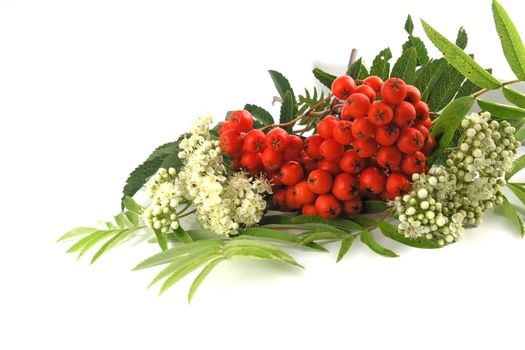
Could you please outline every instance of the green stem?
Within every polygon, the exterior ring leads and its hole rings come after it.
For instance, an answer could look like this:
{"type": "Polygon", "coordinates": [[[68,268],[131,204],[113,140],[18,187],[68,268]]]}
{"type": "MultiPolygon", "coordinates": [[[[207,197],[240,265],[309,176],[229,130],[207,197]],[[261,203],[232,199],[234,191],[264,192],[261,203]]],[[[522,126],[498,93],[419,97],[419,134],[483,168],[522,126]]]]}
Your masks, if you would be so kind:
{"type": "Polygon", "coordinates": [[[179,219],[192,214],[196,212],[195,208],[194,210],[193,210],[182,215],[179,215],[178,217],[179,219]]]}
{"type": "MultiPolygon", "coordinates": [[[[485,88],[472,95],[473,98],[476,99],[480,97],[482,95],[491,90],[485,88]]],[[[502,82],[501,85],[502,87],[505,86],[520,82],[522,80],[516,79],[515,80],[511,80],[502,82]]]]}
{"type": "Polygon", "coordinates": [[[178,216],[179,216],[185,212],[191,205],[191,203],[187,203],[187,205],[180,211],[175,214],[178,216]]]}

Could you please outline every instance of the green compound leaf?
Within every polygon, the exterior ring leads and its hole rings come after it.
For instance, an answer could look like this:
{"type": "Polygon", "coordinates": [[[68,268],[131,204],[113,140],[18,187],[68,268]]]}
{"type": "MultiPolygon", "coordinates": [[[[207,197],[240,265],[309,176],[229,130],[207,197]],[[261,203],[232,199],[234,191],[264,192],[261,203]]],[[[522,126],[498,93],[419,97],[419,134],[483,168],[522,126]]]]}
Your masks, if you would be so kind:
{"type": "Polygon", "coordinates": [[[191,286],[188,295],[188,303],[190,303],[194,296],[196,292],[202,283],[203,281],[216,266],[225,260],[227,259],[223,257],[218,257],[207,264],[196,277],[191,286]]]}
{"type": "Polygon", "coordinates": [[[378,226],[383,235],[389,238],[405,245],[417,248],[429,249],[442,248],[439,244],[431,240],[424,238],[410,239],[401,234],[396,227],[385,221],[379,221],[378,226]]]}
{"type": "Polygon", "coordinates": [[[433,86],[431,92],[427,101],[430,111],[440,111],[452,100],[460,88],[465,78],[460,72],[450,65],[446,65],[448,66],[443,70],[438,79],[433,86]]]}
{"type": "Polygon", "coordinates": [[[429,24],[422,20],[423,27],[428,37],[432,42],[443,54],[445,59],[455,68],[467,78],[477,85],[487,89],[497,89],[501,87],[501,83],[478,64],[467,54],[459,47],[451,42],[429,25],[429,24]]]}
{"type": "Polygon", "coordinates": [[[415,48],[417,53],[417,66],[421,66],[429,62],[428,52],[422,40],[418,37],[417,37],[410,35],[407,41],[402,45],[403,52],[411,48],[415,48]]]}
{"type": "Polygon", "coordinates": [[[124,206],[124,208],[131,212],[138,214],[141,214],[144,210],[144,208],[140,205],[132,198],[128,196],[125,196],[122,202],[124,206]]]}
{"type": "Polygon", "coordinates": [[[374,59],[370,70],[370,74],[380,77],[385,82],[389,77],[390,71],[390,65],[389,61],[392,57],[392,54],[390,48],[384,48],[374,59]]]}
{"type": "Polygon", "coordinates": [[[354,79],[363,79],[367,77],[369,75],[367,70],[365,66],[364,66],[362,62],[362,58],[357,59],[354,63],[348,67],[346,74],[354,79]]]}
{"type": "Polygon", "coordinates": [[[270,70],[268,71],[281,98],[284,99],[287,92],[291,92],[290,93],[292,97],[293,101],[295,101],[295,96],[292,88],[289,82],[286,77],[279,72],[274,70],[270,70]]]}
{"type": "Polygon", "coordinates": [[[371,250],[377,253],[386,257],[398,257],[398,255],[394,252],[384,247],[377,242],[374,238],[371,232],[365,230],[360,233],[360,235],[361,241],[367,245],[371,250]]]}
{"type": "Polygon", "coordinates": [[[344,257],[348,252],[352,244],[355,239],[355,235],[349,235],[341,241],[341,245],[338,254],[336,262],[338,262],[344,258],[344,257]]]}
{"type": "Polygon", "coordinates": [[[508,183],[507,185],[509,188],[521,202],[525,205],[525,187],[522,187],[524,186],[518,184],[508,183]]]}
{"type": "Polygon", "coordinates": [[[519,80],[525,80],[525,48],[522,40],[514,24],[505,10],[499,3],[500,2],[494,0],[492,6],[494,19],[496,27],[502,46],[504,54],[511,68],[519,80]]]}
{"type": "MultiPolygon", "coordinates": [[[[280,112],[280,124],[288,123],[289,122],[294,118],[295,112],[295,101],[290,91],[287,91],[283,99],[280,112]]],[[[293,125],[290,125],[284,128],[287,132],[292,132],[293,125]]]]}
{"type": "Polygon", "coordinates": [[[415,76],[417,61],[417,50],[413,47],[404,51],[392,68],[391,77],[396,77],[404,80],[407,84],[411,84],[414,80],[415,76]]]}
{"type": "Polygon", "coordinates": [[[385,211],[389,208],[388,207],[387,203],[383,201],[371,200],[365,200],[367,201],[363,201],[362,208],[360,212],[362,214],[369,214],[380,213],[385,211]]]}
{"type": "Polygon", "coordinates": [[[251,113],[253,115],[254,119],[258,120],[264,126],[271,125],[275,123],[273,118],[271,114],[263,108],[256,105],[250,104],[245,104],[244,109],[251,113]]]}
{"type": "Polygon", "coordinates": [[[504,215],[514,224],[519,231],[522,237],[525,235],[525,228],[523,223],[516,211],[512,206],[506,197],[503,197],[503,202],[499,207],[499,208],[504,215]]]}
{"type": "Polygon", "coordinates": [[[464,50],[466,47],[468,43],[468,36],[464,28],[462,27],[459,28],[455,44],[461,49],[464,50]]]}
{"type": "Polygon", "coordinates": [[[141,189],[144,184],[147,180],[149,178],[155,174],[164,162],[164,156],[159,156],[159,157],[146,161],[133,170],[130,174],[123,189],[123,198],[127,197],[131,197],[141,189]]]}
{"type": "Polygon", "coordinates": [[[513,161],[512,167],[505,175],[505,179],[508,180],[518,172],[521,170],[525,168],[525,155],[522,155],[513,161]]]}
{"type": "Polygon", "coordinates": [[[274,260],[279,261],[303,268],[303,266],[296,262],[295,259],[283,251],[269,244],[264,243],[247,239],[233,239],[224,247],[223,253],[226,258],[236,257],[234,256],[243,257],[248,257],[269,260],[274,260]]]}
{"type": "Polygon", "coordinates": [[[519,120],[520,119],[525,118],[525,109],[517,107],[495,103],[482,100],[477,100],[479,107],[483,110],[489,112],[493,117],[503,119],[515,119],[519,120]]]}
{"type": "Polygon", "coordinates": [[[525,95],[515,90],[509,88],[505,86],[502,90],[503,90],[504,97],[511,103],[517,106],[518,107],[525,108],[525,95]]]}
{"type": "Polygon", "coordinates": [[[80,236],[87,235],[99,230],[100,229],[89,227],[77,227],[67,232],[58,239],[57,242],[63,241],[66,240],[80,236]]]}
{"type": "Polygon", "coordinates": [[[340,219],[328,220],[323,218],[319,216],[313,216],[301,215],[297,216],[285,215],[270,215],[266,216],[261,220],[260,225],[271,225],[275,224],[280,225],[287,225],[292,226],[296,225],[299,227],[305,227],[324,228],[337,227],[346,229],[351,230],[360,230],[361,226],[355,222],[351,220],[345,219],[340,219]]]}
{"type": "Polygon", "coordinates": [[[422,95],[422,100],[427,100],[429,96],[433,90],[434,85],[438,82],[442,73],[448,66],[447,62],[442,58],[437,60],[433,60],[421,67],[419,71],[416,79],[414,84],[420,91],[422,95]]]}
{"type": "MultiPolygon", "coordinates": [[[[112,234],[118,232],[118,230],[97,230],[88,235],[89,236],[84,237],[78,241],[72,246],[67,250],[67,253],[82,252],[85,246],[91,247],[99,241],[112,234]]],[[[86,251],[88,250],[84,250],[84,252],[86,251]]]]}
{"type": "Polygon", "coordinates": [[[112,238],[105,242],[92,258],[90,264],[92,264],[102,256],[103,254],[117,245],[126,238],[139,229],[139,228],[135,227],[135,228],[126,229],[118,231],[112,238]]]}
{"type": "Polygon", "coordinates": [[[250,227],[239,232],[239,236],[243,236],[266,239],[283,243],[290,244],[296,246],[303,246],[322,251],[326,251],[326,249],[320,245],[308,243],[304,244],[301,239],[297,234],[272,229],[257,227],[250,227]]]}
{"type": "Polygon", "coordinates": [[[312,72],[315,77],[318,81],[329,89],[331,89],[332,84],[333,82],[336,78],[336,76],[330,74],[324,71],[319,68],[314,68],[312,72]]]}
{"type": "Polygon", "coordinates": [[[431,131],[432,136],[438,138],[438,148],[428,160],[429,164],[432,164],[449,146],[454,136],[466,114],[469,112],[474,103],[474,98],[471,96],[465,96],[455,100],[447,106],[436,120],[431,131]]]}
{"type": "Polygon", "coordinates": [[[411,35],[413,31],[414,27],[413,21],[412,20],[411,15],[408,15],[406,20],[404,28],[409,35],[411,35]]]}
{"type": "Polygon", "coordinates": [[[175,230],[173,230],[173,234],[177,240],[183,243],[189,243],[193,242],[193,240],[191,236],[179,225],[179,227],[175,230]]]}

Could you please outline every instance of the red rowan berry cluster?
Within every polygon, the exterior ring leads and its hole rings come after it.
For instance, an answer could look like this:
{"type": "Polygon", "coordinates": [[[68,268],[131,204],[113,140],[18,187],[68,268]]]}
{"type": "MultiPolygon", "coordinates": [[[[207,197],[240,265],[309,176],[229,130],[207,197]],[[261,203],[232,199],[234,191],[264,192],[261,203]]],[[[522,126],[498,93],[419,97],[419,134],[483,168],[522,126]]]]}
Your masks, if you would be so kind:
{"type": "Polygon", "coordinates": [[[436,142],[429,132],[431,124],[428,107],[421,99],[420,90],[397,78],[391,78],[384,82],[378,76],[370,76],[357,84],[350,76],[341,76],[334,80],[331,91],[342,107],[339,112],[325,116],[317,125],[315,134],[305,138],[292,134],[279,127],[275,127],[266,134],[261,130],[253,129],[253,116],[244,110],[232,112],[229,121],[222,124],[219,133],[221,149],[232,157],[233,169],[245,168],[253,175],[263,173],[272,181],[274,193],[273,198],[273,208],[283,211],[299,210],[305,215],[317,215],[329,219],[356,214],[361,210],[363,198],[389,200],[409,192],[411,185],[409,180],[412,174],[426,172],[426,159],[434,150],[436,142]]]}

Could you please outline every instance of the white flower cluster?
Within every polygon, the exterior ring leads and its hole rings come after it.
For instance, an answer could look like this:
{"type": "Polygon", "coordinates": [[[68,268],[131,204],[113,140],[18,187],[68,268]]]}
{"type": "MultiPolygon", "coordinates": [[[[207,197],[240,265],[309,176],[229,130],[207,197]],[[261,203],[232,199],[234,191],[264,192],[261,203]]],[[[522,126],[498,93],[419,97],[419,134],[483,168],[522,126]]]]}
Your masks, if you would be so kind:
{"type": "Polygon", "coordinates": [[[397,197],[393,203],[395,214],[400,221],[399,230],[410,238],[424,237],[434,240],[442,245],[456,241],[462,234],[464,225],[474,226],[481,224],[484,211],[502,203],[502,194],[499,189],[506,183],[502,177],[511,167],[520,144],[514,137],[515,129],[506,121],[490,121],[490,114],[486,112],[480,114],[474,113],[465,117],[461,125],[462,132],[458,148],[449,153],[445,166],[432,167],[428,174],[413,174],[413,191],[402,197],[397,197]]]}
{"type": "Polygon", "coordinates": [[[242,172],[235,173],[228,177],[227,170],[223,162],[222,152],[219,146],[219,142],[211,139],[209,129],[212,120],[211,116],[197,119],[193,126],[191,135],[180,142],[180,151],[178,155],[184,164],[177,177],[165,177],[171,174],[162,168],[158,174],[153,177],[146,191],[157,194],[152,197],[155,201],[146,211],[145,218],[150,226],[167,230],[171,226],[175,230],[179,225],[174,222],[177,218],[175,211],[176,206],[183,202],[190,203],[195,207],[197,219],[203,227],[222,235],[230,235],[235,234],[241,225],[248,226],[255,224],[261,219],[267,204],[264,197],[265,193],[270,193],[271,189],[269,182],[262,178],[252,178],[242,172]],[[167,207],[171,208],[165,215],[157,218],[157,213],[164,213],[167,207]],[[168,204],[161,206],[157,197],[161,198],[160,202],[168,204]]]}
{"type": "Polygon", "coordinates": [[[179,200],[182,196],[178,186],[178,182],[176,176],[176,170],[172,168],[167,169],[161,169],[150,179],[146,185],[146,193],[148,197],[152,199],[151,205],[146,208],[143,214],[143,219],[146,224],[152,228],[165,233],[172,229],[177,229],[179,225],[176,209],[179,205],[179,200]]]}

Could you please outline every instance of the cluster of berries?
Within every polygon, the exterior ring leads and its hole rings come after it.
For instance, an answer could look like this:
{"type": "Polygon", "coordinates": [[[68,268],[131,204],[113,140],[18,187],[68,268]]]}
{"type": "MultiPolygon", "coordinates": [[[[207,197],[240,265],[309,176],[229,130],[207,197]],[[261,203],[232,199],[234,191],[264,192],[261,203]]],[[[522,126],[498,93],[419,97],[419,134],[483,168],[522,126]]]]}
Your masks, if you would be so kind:
{"type": "Polygon", "coordinates": [[[279,127],[272,128],[266,135],[262,130],[253,129],[253,117],[248,111],[240,110],[232,113],[229,120],[222,124],[219,133],[221,149],[232,158],[233,169],[245,168],[253,175],[263,173],[273,182],[273,199],[274,208],[282,211],[299,210],[306,215],[317,215],[329,219],[356,214],[361,210],[363,198],[391,200],[410,191],[411,185],[409,180],[412,174],[427,172],[426,157],[432,153],[437,143],[429,131],[431,124],[428,107],[421,99],[420,90],[397,78],[391,78],[384,82],[377,76],[371,76],[363,80],[359,86],[350,76],[340,76],[333,82],[332,93],[341,107],[338,112],[325,116],[317,125],[314,134],[305,138],[292,134],[279,127]]]}

